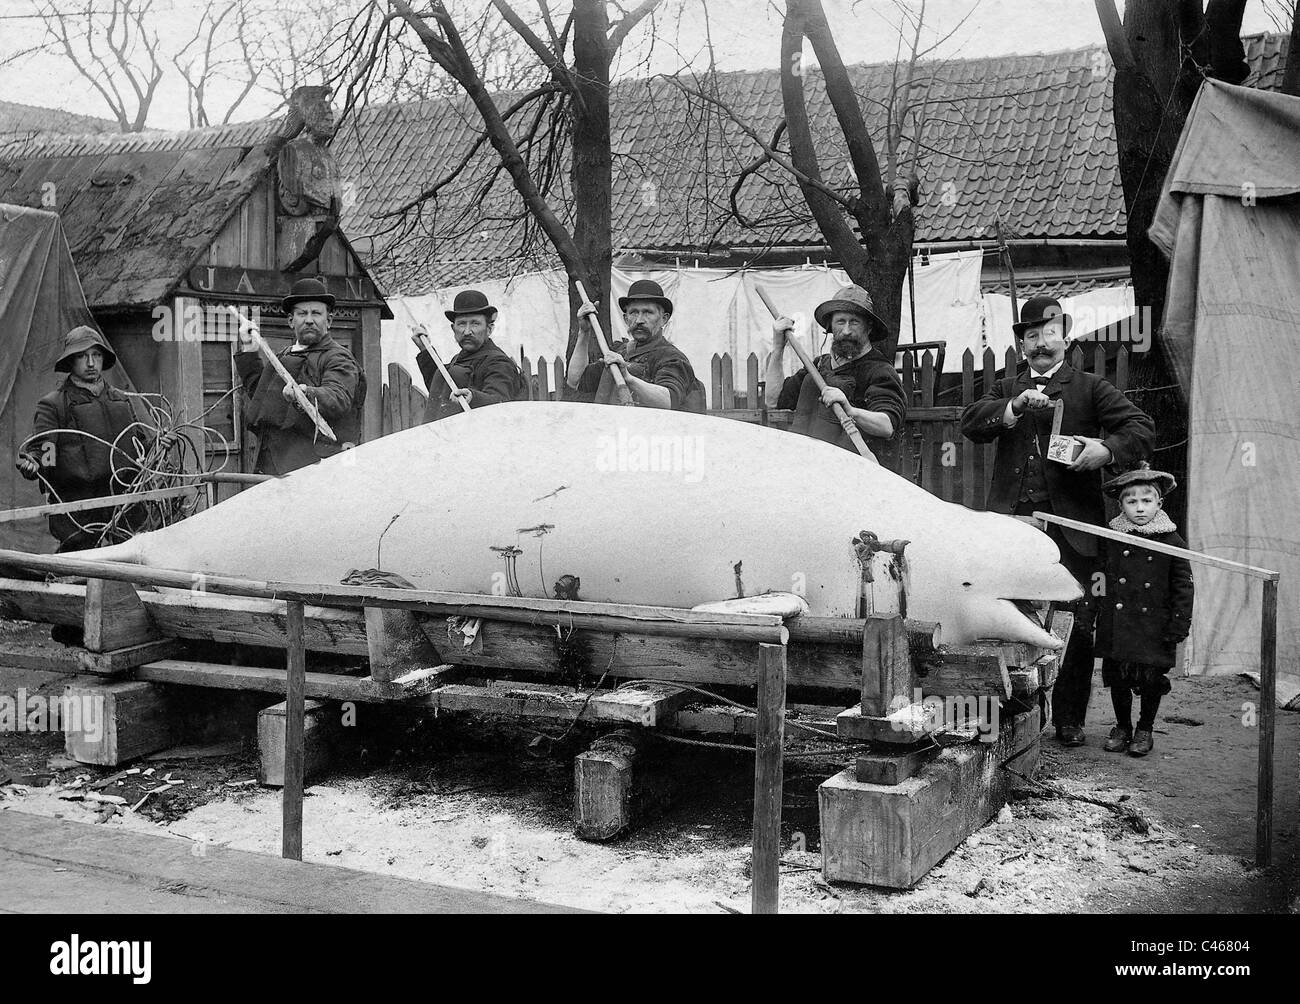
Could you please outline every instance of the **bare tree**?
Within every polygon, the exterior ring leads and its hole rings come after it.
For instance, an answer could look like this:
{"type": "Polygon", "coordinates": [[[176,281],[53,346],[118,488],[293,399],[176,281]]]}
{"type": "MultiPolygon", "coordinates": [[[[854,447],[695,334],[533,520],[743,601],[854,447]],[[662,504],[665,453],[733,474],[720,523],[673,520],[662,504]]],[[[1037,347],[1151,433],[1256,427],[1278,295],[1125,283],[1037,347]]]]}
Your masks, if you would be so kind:
{"type": "Polygon", "coordinates": [[[212,86],[219,81],[226,80],[238,87],[238,94],[227,105],[221,123],[228,123],[239,107],[258,85],[261,73],[253,58],[254,39],[260,32],[250,24],[250,5],[243,0],[208,0],[192,35],[183,47],[171,57],[186,87],[189,127],[201,127],[214,124],[207,108],[212,86]]]}
{"type": "MultiPolygon", "coordinates": [[[[415,38],[434,67],[454,84],[467,103],[465,113],[478,121],[477,135],[449,171],[385,216],[404,237],[437,230],[445,241],[490,226],[503,233],[518,232],[521,250],[540,237],[551,247],[572,280],[581,280],[600,305],[602,323],[608,324],[612,258],[611,221],[610,79],[612,63],[632,31],[657,9],[664,0],[645,0],[628,8],[601,0],[574,0],[565,12],[548,0],[538,0],[528,17],[504,0],[493,0],[478,19],[454,15],[438,0],[419,13],[405,0],[374,0],[349,28],[355,54],[346,91],[349,108],[365,102],[407,58],[402,42],[403,33],[415,38]],[[531,70],[520,77],[523,92],[499,93],[485,75],[495,68],[484,39],[498,38],[503,24],[522,46],[531,70]],[[497,211],[487,198],[502,175],[511,182],[518,198],[514,208],[497,211]],[[440,214],[439,198],[455,185],[466,186],[472,194],[459,200],[461,211],[450,220],[440,214]],[[611,22],[611,6],[621,15],[611,22]]],[[[577,336],[576,323],[570,330],[570,350],[577,336]]],[[[576,292],[569,291],[576,310],[576,292]]]]}

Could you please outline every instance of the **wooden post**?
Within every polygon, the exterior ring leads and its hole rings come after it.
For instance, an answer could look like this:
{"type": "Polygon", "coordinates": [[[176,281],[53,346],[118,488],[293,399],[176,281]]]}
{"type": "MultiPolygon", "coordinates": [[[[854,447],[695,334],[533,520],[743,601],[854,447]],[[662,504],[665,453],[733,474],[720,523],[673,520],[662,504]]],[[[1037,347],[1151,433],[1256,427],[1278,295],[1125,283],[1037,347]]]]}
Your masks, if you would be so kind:
{"type": "Polygon", "coordinates": [[[282,857],[302,861],[302,822],[305,749],[304,744],[305,685],[304,604],[291,599],[287,604],[287,692],[285,706],[285,744],[282,798],[282,857]]]}
{"type": "Polygon", "coordinates": [[[1275,735],[1276,683],[1276,651],[1278,580],[1265,578],[1263,585],[1261,612],[1260,713],[1260,730],[1258,752],[1256,866],[1263,868],[1271,865],[1273,798],[1273,768],[1275,735]]]}
{"type": "Polygon", "coordinates": [[[867,617],[863,633],[861,705],[863,716],[884,717],[913,701],[912,665],[907,632],[903,617],[867,617]]]}
{"type": "Polygon", "coordinates": [[[752,914],[774,914],[778,912],[779,876],[779,861],[781,853],[781,824],[783,793],[783,751],[786,674],[786,647],[779,645],[761,644],[759,648],[759,664],[757,678],[757,717],[755,737],[754,812],[752,852],[752,914]]]}

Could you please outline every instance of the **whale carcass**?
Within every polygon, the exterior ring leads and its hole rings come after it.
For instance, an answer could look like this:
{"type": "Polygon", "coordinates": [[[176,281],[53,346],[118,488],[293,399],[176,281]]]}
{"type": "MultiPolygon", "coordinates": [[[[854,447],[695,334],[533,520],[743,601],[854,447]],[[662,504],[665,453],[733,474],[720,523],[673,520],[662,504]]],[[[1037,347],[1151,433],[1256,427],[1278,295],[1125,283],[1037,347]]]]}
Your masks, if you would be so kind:
{"type": "Polygon", "coordinates": [[[425,589],[554,598],[561,577],[583,600],[685,607],[773,591],[803,595],[813,615],[850,617],[856,614],[862,571],[851,541],[862,531],[908,540],[908,616],[941,623],[941,641],[956,644],[989,637],[1059,648],[1059,643],[1011,601],[1075,600],[1082,593],[1046,535],[1015,519],[946,503],[904,479],[847,451],[812,439],[727,419],[677,412],[562,403],[517,402],[480,409],[384,437],[275,481],[260,484],[181,522],[84,555],[157,567],[285,581],[336,583],[353,568],[383,568],[425,589]]]}

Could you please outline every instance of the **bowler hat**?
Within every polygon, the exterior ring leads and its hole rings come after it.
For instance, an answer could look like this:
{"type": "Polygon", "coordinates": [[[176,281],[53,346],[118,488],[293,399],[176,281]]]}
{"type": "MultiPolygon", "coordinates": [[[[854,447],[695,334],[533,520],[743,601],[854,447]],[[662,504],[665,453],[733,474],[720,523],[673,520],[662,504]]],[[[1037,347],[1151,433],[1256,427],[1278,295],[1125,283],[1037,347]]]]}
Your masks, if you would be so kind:
{"type": "Polygon", "coordinates": [[[1037,295],[1026,301],[1020,311],[1020,321],[1013,323],[1013,332],[1018,337],[1028,329],[1042,325],[1058,317],[1062,318],[1063,327],[1062,336],[1067,338],[1072,327],[1072,317],[1064,312],[1059,301],[1053,297],[1046,295],[1037,295]]]}
{"type": "Polygon", "coordinates": [[[1153,485],[1163,498],[1177,487],[1175,477],[1165,472],[1152,470],[1148,462],[1142,460],[1137,467],[1106,482],[1103,486],[1103,491],[1112,498],[1118,498],[1124,488],[1133,485],[1153,485]]]}
{"type": "Polygon", "coordinates": [[[54,369],[59,372],[70,372],[74,358],[93,347],[98,347],[103,353],[102,370],[108,370],[116,364],[116,356],[103,335],[93,328],[84,325],[73,328],[65,336],[63,350],[55,364],[54,369]]]}
{"type": "Polygon", "coordinates": [[[282,305],[286,314],[290,313],[296,304],[311,301],[324,303],[327,309],[332,309],[336,301],[335,297],[329,293],[324,283],[317,279],[311,278],[303,278],[294,283],[289,294],[282,299],[282,305]]]}
{"type": "Polygon", "coordinates": [[[497,308],[490,304],[485,294],[477,290],[464,290],[457,294],[454,300],[452,309],[443,312],[449,321],[453,321],[459,316],[465,315],[480,314],[484,315],[489,323],[493,322],[498,312],[497,308]]]}
{"type": "Polygon", "coordinates": [[[620,310],[626,311],[629,303],[633,301],[647,301],[657,303],[670,317],[673,312],[673,302],[666,297],[660,284],[652,280],[646,279],[638,279],[631,284],[627,295],[619,298],[618,303],[620,310]]]}
{"type": "Polygon", "coordinates": [[[815,321],[828,332],[833,314],[840,311],[855,313],[865,318],[871,327],[869,337],[873,342],[889,336],[889,327],[875,312],[872,298],[868,291],[858,285],[849,285],[839,289],[832,298],[818,305],[814,312],[815,321]]]}

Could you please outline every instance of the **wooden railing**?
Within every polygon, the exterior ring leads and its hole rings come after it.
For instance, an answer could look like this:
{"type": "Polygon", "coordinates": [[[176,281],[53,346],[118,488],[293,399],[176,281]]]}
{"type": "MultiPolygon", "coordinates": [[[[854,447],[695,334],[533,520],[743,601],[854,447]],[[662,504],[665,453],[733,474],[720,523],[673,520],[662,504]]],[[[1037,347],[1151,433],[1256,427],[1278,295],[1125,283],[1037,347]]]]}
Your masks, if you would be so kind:
{"type": "MultiPolygon", "coordinates": [[[[909,409],[899,448],[889,463],[891,469],[943,499],[977,509],[984,506],[995,449],[994,444],[976,444],[962,438],[959,419],[965,407],[983,395],[986,387],[1021,362],[1014,348],[1000,358],[987,349],[978,360],[970,349],[962,354],[960,372],[941,373],[944,348],[941,343],[928,343],[917,352],[904,352],[899,374],[909,409]]],[[[709,413],[721,417],[785,429],[791,424],[791,412],[767,408],[764,402],[763,359],[753,352],[743,362],[743,386],[737,378],[739,368],[729,353],[712,356],[708,385],[709,413]]],[[[422,421],[426,398],[401,366],[389,364],[389,382],[383,393],[383,434],[405,429],[422,421]]],[[[1072,367],[1103,375],[1121,391],[1129,389],[1130,352],[1126,345],[1083,343],[1072,346],[1066,358],[1072,367]]],[[[525,368],[533,400],[561,400],[564,387],[562,360],[540,357],[525,368]]]]}

